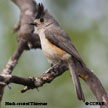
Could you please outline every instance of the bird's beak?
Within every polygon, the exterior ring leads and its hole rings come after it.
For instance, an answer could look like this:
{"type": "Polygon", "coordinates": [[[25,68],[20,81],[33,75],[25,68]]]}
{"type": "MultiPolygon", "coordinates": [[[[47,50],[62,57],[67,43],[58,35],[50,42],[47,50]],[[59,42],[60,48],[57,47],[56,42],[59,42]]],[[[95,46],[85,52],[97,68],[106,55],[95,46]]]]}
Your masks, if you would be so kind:
{"type": "Polygon", "coordinates": [[[33,22],[29,24],[37,27],[38,26],[38,22],[40,22],[36,19],[35,18],[34,22],[33,22]]]}
{"type": "Polygon", "coordinates": [[[30,23],[30,25],[36,26],[36,24],[37,23],[34,22],[30,23]]]}

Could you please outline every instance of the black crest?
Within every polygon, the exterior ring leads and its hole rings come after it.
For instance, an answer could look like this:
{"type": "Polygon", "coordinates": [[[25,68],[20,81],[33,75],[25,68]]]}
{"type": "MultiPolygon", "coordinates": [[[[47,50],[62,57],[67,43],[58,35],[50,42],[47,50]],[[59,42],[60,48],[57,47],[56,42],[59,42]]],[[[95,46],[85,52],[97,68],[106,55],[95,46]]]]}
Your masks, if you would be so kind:
{"type": "Polygon", "coordinates": [[[38,5],[37,14],[35,18],[38,19],[45,14],[45,12],[44,7],[42,3],[39,3],[38,5]]]}

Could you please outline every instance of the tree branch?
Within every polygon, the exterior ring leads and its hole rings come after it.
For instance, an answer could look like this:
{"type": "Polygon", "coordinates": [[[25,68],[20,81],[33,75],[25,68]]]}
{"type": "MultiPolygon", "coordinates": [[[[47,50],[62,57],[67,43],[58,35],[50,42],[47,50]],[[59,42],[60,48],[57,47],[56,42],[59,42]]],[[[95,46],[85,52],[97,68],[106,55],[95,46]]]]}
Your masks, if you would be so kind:
{"type": "Polygon", "coordinates": [[[47,74],[43,74],[43,75],[39,77],[27,78],[23,78],[16,76],[9,75],[5,76],[6,75],[0,75],[0,80],[1,82],[5,82],[7,84],[11,83],[20,84],[28,87],[25,89],[25,88],[20,92],[24,92],[28,90],[29,89],[37,88],[43,86],[43,84],[48,83],[49,83],[54,80],[57,76],[59,76],[67,70],[66,64],[60,64],[62,63],[59,64],[53,68],[49,69],[46,73],[47,74]],[[59,71],[58,69],[59,66],[59,71]]]}
{"type": "MultiPolygon", "coordinates": [[[[18,61],[18,60],[22,53],[24,49],[23,50],[23,46],[24,42],[22,40],[21,42],[20,40],[19,45],[15,53],[10,59],[7,64],[4,68],[2,72],[2,75],[5,75],[3,76],[11,74],[18,61]]],[[[6,87],[2,84],[0,84],[0,102],[1,102],[4,91],[4,87],[6,87]]]]}
{"type": "MultiPolygon", "coordinates": [[[[3,76],[10,75],[15,67],[19,59],[19,58],[23,52],[25,48],[26,49],[35,48],[39,48],[41,47],[39,38],[37,34],[33,34],[34,28],[31,26],[30,26],[29,22],[30,24],[33,20],[33,18],[36,13],[36,4],[34,0],[12,0],[21,10],[21,15],[20,20],[18,25],[14,31],[18,31],[18,47],[15,52],[13,56],[12,56],[3,70],[2,73],[3,76]],[[31,42],[32,44],[30,47],[31,42]]],[[[4,83],[0,83],[0,105],[2,100],[5,84],[4,83]]]]}

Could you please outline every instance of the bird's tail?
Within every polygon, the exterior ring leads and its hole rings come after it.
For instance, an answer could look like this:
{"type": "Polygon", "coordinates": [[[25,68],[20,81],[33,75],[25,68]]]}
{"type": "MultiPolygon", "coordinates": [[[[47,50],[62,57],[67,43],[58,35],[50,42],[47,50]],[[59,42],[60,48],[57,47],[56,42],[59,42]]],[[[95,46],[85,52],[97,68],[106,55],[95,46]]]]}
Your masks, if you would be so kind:
{"type": "Polygon", "coordinates": [[[79,100],[85,101],[85,99],[81,86],[80,81],[76,72],[76,67],[74,62],[71,58],[69,61],[68,59],[68,65],[72,78],[76,91],[77,96],[79,100]]]}

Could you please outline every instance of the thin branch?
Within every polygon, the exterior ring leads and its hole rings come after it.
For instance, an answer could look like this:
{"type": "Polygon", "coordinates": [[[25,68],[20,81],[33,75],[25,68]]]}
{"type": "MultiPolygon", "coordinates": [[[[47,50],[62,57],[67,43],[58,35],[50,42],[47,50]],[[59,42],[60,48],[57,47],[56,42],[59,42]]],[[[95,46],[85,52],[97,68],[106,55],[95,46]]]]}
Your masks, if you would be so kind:
{"type": "Polygon", "coordinates": [[[25,89],[25,88],[20,92],[24,92],[30,89],[37,88],[42,86],[46,83],[50,83],[52,81],[58,76],[60,76],[63,72],[64,74],[65,70],[67,70],[66,64],[59,64],[53,68],[49,69],[46,73],[39,77],[27,78],[23,78],[16,76],[9,75],[5,76],[4,75],[0,75],[0,80],[1,82],[5,82],[7,84],[11,83],[20,84],[28,87],[25,89]],[[59,70],[58,72],[58,68],[59,66],[59,70]]]}
{"type": "MultiPolygon", "coordinates": [[[[21,10],[21,15],[20,20],[16,29],[17,32],[18,30],[18,47],[15,52],[13,56],[10,59],[5,67],[2,72],[2,75],[7,75],[11,74],[17,63],[19,59],[19,58],[23,52],[25,48],[26,49],[30,49],[28,45],[29,44],[32,42],[33,43],[32,45],[33,49],[35,47],[39,47],[40,49],[41,45],[40,47],[40,42],[39,38],[37,34],[33,34],[34,28],[31,26],[30,26],[29,22],[30,24],[33,20],[33,18],[36,13],[36,4],[34,0],[11,0],[18,5],[21,10]],[[31,35],[32,39],[28,37],[30,37],[31,35]],[[33,36],[37,36],[36,38],[33,36]],[[34,38],[35,42],[33,40],[34,38]],[[37,46],[34,45],[39,45],[37,46]]],[[[1,83],[0,84],[0,105],[1,103],[4,91],[5,84],[1,83]]]]}
{"type": "MultiPolygon", "coordinates": [[[[7,64],[4,68],[2,72],[2,75],[7,75],[11,74],[17,63],[19,58],[21,55],[24,49],[23,47],[22,47],[24,43],[25,42],[21,41],[20,40],[19,45],[15,53],[14,54],[9,60],[7,64]]],[[[1,102],[4,91],[4,87],[6,87],[4,85],[0,84],[0,102],[1,102]]]]}

